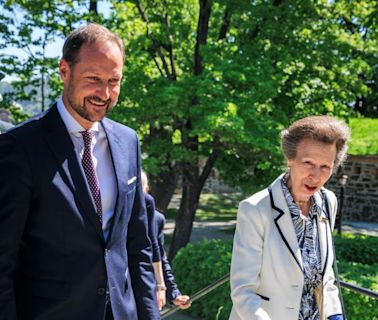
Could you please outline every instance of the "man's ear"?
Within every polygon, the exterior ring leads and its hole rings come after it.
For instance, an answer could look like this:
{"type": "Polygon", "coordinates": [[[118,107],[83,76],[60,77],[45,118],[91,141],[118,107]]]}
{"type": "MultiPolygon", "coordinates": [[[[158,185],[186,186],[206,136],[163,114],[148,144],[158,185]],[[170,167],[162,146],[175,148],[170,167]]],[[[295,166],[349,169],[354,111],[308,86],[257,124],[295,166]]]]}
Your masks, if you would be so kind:
{"type": "Polygon", "coordinates": [[[70,76],[71,69],[70,66],[66,60],[62,59],[61,59],[59,63],[59,68],[61,79],[62,79],[64,84],[69,80],[70,76]]]}

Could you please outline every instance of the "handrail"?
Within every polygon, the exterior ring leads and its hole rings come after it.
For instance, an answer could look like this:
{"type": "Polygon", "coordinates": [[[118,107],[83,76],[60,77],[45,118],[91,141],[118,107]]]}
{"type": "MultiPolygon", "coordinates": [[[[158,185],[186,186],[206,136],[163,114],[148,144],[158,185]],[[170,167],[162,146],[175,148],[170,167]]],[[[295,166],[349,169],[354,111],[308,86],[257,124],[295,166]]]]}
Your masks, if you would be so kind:
{"type": "MultiPolygon", "coordinates": [[[[230,278],[230,274],[227,274],[213,283],[206,287],[202,289],[193,295],[190,300],[191,303],[199,299],[208,293],[212,291],[228,281],[230,278]]],[[[378,300],[378,292],[355,285],[342,281],[340,281],[340,285],[345,288],[352,291],[371,297],[378,300]]],[[[171,308],[163,311],[160,315],[162,320],[163,319],[174,313],[179,310],[179,306],[175,306],[171,308]]]]}
{"type": "MultiPolygon", "coordinates": [[[[230,274],[227,274],[210,285],[202,289],[193,295],[190,299],[190,303],[191,303],[199,299],[208,293],[212,291],[220,286],[225,283],[229,281],[230,277],[230,274]]],[[[167,310],[165,310],[159,315],[161,315],[161,319],[163,319],[179,310],[179,306],[175,306],[167,310]]]]}
{"type": "Polygon", "coordinates": [[[340,280],[340,285],[345,288],[350,290],[373,298],[378,300],[378,292],[368,289],[355,285],[345,282],[340,280]]]}

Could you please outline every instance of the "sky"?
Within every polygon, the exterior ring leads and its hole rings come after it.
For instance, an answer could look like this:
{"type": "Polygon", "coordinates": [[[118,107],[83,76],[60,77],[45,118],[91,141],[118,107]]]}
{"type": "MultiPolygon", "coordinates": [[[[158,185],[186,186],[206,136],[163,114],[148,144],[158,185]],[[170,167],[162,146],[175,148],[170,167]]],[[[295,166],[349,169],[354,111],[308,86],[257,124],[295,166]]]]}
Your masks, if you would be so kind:
{"type": "MultiPolygon", "coordinates": [[[[46,57],[55,57],[60,58],[64,41],[64,39],[58,38],[52,43],[49,43],[46,48],[46,57]]],[[[109,16],[112,3],[108,0],[98,1],[98,8],[99,12],[103,13],[105,17],[109,16]]],[[[21,49],[10,47],[0,50],[0,54],[9,54],[16,55],[20,57],[27,57],[27,53],[21,49]]],[[[13,81],[17,79],[14,75],[7,75],[2,81],[9,82],[13,81]]]]}

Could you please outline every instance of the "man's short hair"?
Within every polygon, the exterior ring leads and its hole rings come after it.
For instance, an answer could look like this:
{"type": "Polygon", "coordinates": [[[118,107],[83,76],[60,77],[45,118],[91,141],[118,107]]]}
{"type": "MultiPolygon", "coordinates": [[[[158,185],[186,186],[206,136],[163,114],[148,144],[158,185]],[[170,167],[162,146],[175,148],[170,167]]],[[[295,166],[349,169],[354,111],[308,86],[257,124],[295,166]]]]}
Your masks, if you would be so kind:
{"type": "Polygon", "coordinates": [[[90,24],[81,27],[75,30],[67,37],[63,46],[63,54],[62,58],[72,67],[79,61],[79,53],[82,46],[86,44],[90,45],[96,43],[109,41],[117,44],[122,54],[123,62],[125,59],[124,44],[122,39],[117,35],[109,30],[105,27],[96,23],[88,23],[90,24]]]}

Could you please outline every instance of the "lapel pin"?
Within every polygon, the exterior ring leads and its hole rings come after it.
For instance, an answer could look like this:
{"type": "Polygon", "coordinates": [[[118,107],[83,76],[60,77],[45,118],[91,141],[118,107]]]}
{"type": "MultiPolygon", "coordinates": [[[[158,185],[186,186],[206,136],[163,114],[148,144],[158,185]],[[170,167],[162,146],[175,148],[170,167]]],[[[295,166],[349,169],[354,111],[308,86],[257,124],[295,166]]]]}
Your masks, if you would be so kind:
{"type": "Polygon", "coordinates": [[[328,221],[328,219],[326,217],[322,216],[320,216],[320,221],[324,223],[327,223],[328,221]]]}

